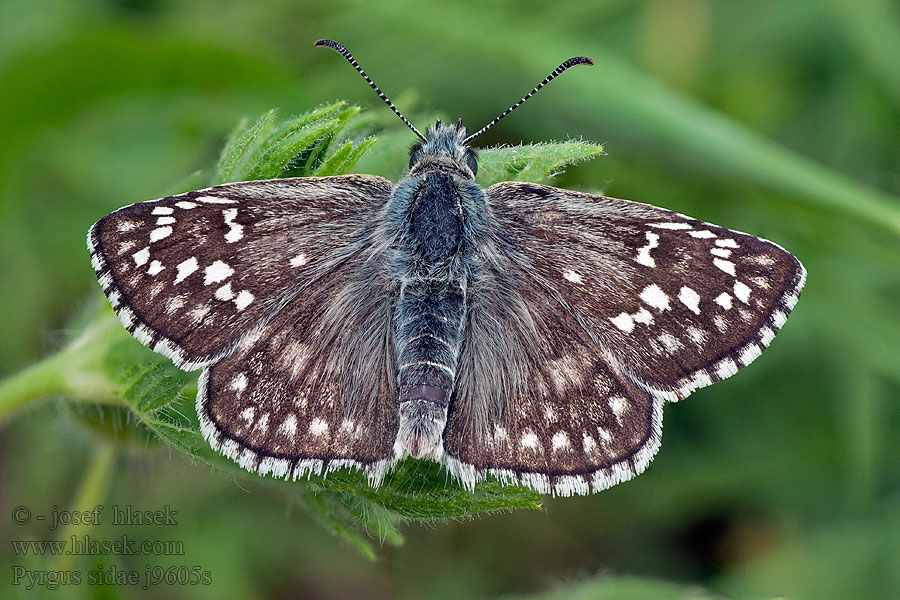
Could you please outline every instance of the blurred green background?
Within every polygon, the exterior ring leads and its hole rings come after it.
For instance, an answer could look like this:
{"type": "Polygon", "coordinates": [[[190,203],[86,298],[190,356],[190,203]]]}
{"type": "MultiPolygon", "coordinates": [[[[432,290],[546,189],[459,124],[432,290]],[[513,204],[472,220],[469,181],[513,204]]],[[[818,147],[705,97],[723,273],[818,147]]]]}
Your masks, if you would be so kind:
{"type": "MultiPolygon", "coordinates": [[[[740,374],[666,408],[662,450],[643,476],[595,496],[545,500],[543,511],[524,511],[457,522],[404,526],[405,545],[384,545],[374,562],[324,529],[271,488],[238,481],[151,441],[108,446],[81,424],[99,410],[52,398],[5,417],[0,442],[1,596],[40,597],[47,591],[10,585],[13,564],[35,569],[64,568],[66,563],[12,556],[8,539],[54,539],[45,528],[15,525],[9,515],[21,504],[38,513],[72,506],[93,478],[103,481],[101,503],[178,510],[177,528],[129,528],[138,539],[182,539],[186,556],[148,563],[199,565],[213,576],[211,586],[68,586],[53,597],[263,598],[445,598],[543,594],[565,597],[887,598],[900,596],[900,138],[900,9],[891,1],[685,0],[485,3],[126,0],[2,0],[0,15],[0,376],[8,376],[58,349],[78,327],[75,318],[100,297],[83,241],[90,224],[117,207],[181,190],[192,172],[213,166],[227,134],[239,120],[278,106],[286,117],[338,98],[361,104],[380,140],[358,169],[395,178],[403,173],[409,135],[343,60],[311,43],[322,36],[342,41],[420,130],[434,114],[478,128],[520,97],[566,57],[587,54],[597,65],[568,73],[477,141],[482,146],[578,137],[603,143],[608,155],[567,171],[556,185],[651,203],[776,241],[801,258],[810,275],[795,313],[764,357],[740,374]]],[[[144,570],[147,557],[73,558],[68,568],[90,569],[102,564],[144,570]]]]}

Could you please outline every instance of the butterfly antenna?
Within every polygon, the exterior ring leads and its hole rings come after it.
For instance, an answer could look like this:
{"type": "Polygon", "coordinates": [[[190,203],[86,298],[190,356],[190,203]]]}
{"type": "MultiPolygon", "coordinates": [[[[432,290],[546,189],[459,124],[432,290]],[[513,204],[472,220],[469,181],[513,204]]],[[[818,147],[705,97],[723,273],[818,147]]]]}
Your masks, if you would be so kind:
{"type": "Polygon", "coordinates": [[[574,66],[582,64],[593,65],[593,60],[587,57],[574,57],[567,60],[561,64],[530,92],[520,100],[502,113],[481,129],[475,133],[465,138],[464,143],[467,143],[474,138],[480,135],[498,123],[503,118],[513,111],[538,92],[541,88],[567,70],[574,66]]]}
{"type": "Polygon", "coordinates": [[[315,47],[324,46],[329,47],[337,52],[342,56],[363,76],[366,81],[378,95],[400,118],[423,142],[427,140],[403,115],[369,77],[364,71],[346,48],[341,44],[335,41],[328,39],[319,39],[314,44],[315,47]]]}

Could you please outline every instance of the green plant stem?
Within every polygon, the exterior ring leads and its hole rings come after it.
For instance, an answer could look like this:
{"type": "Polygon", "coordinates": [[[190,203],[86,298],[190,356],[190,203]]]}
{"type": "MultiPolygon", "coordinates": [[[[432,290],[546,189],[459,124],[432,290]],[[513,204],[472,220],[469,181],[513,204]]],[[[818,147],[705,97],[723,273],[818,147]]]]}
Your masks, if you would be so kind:
{"type": "Polygon", "coordinates": [[[106,311],[86,327],[82,334],[61,350],[0,382],[0,427],[31,403],[62,394],[71,401],[115,405],[125,405],[116,391],[116,382],[110,381],[96,365],[108,347],[111,340],[127,336],[120,324],[110,311],[106,311]]]}
{"type": "Polygon", "coordinates": [[[0,424],[6,422],[9,418],[36,398],[42,398],[64,393],[65,386],[61,373],[60,363],[63,354],[56,354],[28,367],[0,382],[0,424]]]}
{"type": "MultiPolygon", "coordinates": [[[[80,483],[70,508],[71,511],[89,511],[101,503],[111,480],[116,453],[114,445],[104,442],[98,442],[96,448],[80,483]]],[[[59,540],[69,540],[73,536],[82,536],[94,525],[86,524],[68,524],[60,533],[59,540]]],[[[71,570],[77,555],[73,554],[62,554],[58,560],[57,569],[62,570],[71,570]]]]}

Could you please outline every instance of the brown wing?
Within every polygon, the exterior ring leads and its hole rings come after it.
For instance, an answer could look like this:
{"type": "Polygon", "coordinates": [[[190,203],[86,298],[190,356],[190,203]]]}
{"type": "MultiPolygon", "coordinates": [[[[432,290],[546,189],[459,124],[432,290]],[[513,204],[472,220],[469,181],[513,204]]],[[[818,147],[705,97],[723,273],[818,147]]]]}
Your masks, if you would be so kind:
{"type": "Polygon", "coordinates": [[[503,183],[489,188],[486,194],[497,237],[485,243],[461,360],[470,372],[457,383],[454,410],[444,439],[450,465],[467,483],[490,473],[516,478],[539,490],[565,494],[602,489],[642,471],[657,448],[662,401],[682,399],[695,389],[730,376],[758,356],[784,322],[799,295],[806,274],[800,262],[776,244],[647,205],[531,184],[503,183]],[[517,422],[530,429],[542,444],[543,452],[529,459],[524,428],[506,445],[491,445],[496,427],[517,422]],[[611,436],[605,448],[588,440],[599,427],[611,436]],[[558,426],[549,415],[565,415],[558,426]]]}
{"type": "Polygon", "coordinates": [[[229,184],[125,207],[101,219],[89,230],[88,245],[95,271],[103,289],[125,326],[139,341],[162,353],[186,370],[199,368],[223,356],[243,333],[280,308],[285,296],[346,261],[346,253],[373,212],[388,200],[392,184],[383,178],[361,174],[336,177],[283,179],[229,184]]]}
{"type": "Polygon", "coordinates": [[[213,447],[252,472],[295,479],[308,473],[320,473],[348,466],[364,469],[373,483],[378,483],[394,461],[393,448],[398,426],[395,352],[393,346],[393,313],[397,292],[383,265],[384,255],[370,252],[375,240],[367,238],[346,262],[286,299],[283,309],[242,337],[232,353],[202,371],[196,405],[203,435],[213,447]]]}

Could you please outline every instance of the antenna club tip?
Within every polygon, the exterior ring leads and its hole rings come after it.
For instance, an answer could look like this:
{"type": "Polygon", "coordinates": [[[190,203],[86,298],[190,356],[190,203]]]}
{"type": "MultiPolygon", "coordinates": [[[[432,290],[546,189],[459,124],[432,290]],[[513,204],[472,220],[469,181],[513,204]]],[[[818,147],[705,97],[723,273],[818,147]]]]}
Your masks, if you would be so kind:
{"type": "Polygon", "coordinates": [[[319,39],[314,42],[314,47],[320,47],[325,46],[336,50],[344,47],[336,41],[329,39],[319,39]]]}
{"type": "Polygon", "coordinates": [[[565,62],[571,66],[574,66],[582,64],[589,65],[593,66],[595,63],[591,58],[583,56],[574,57],[565,62]]]}

